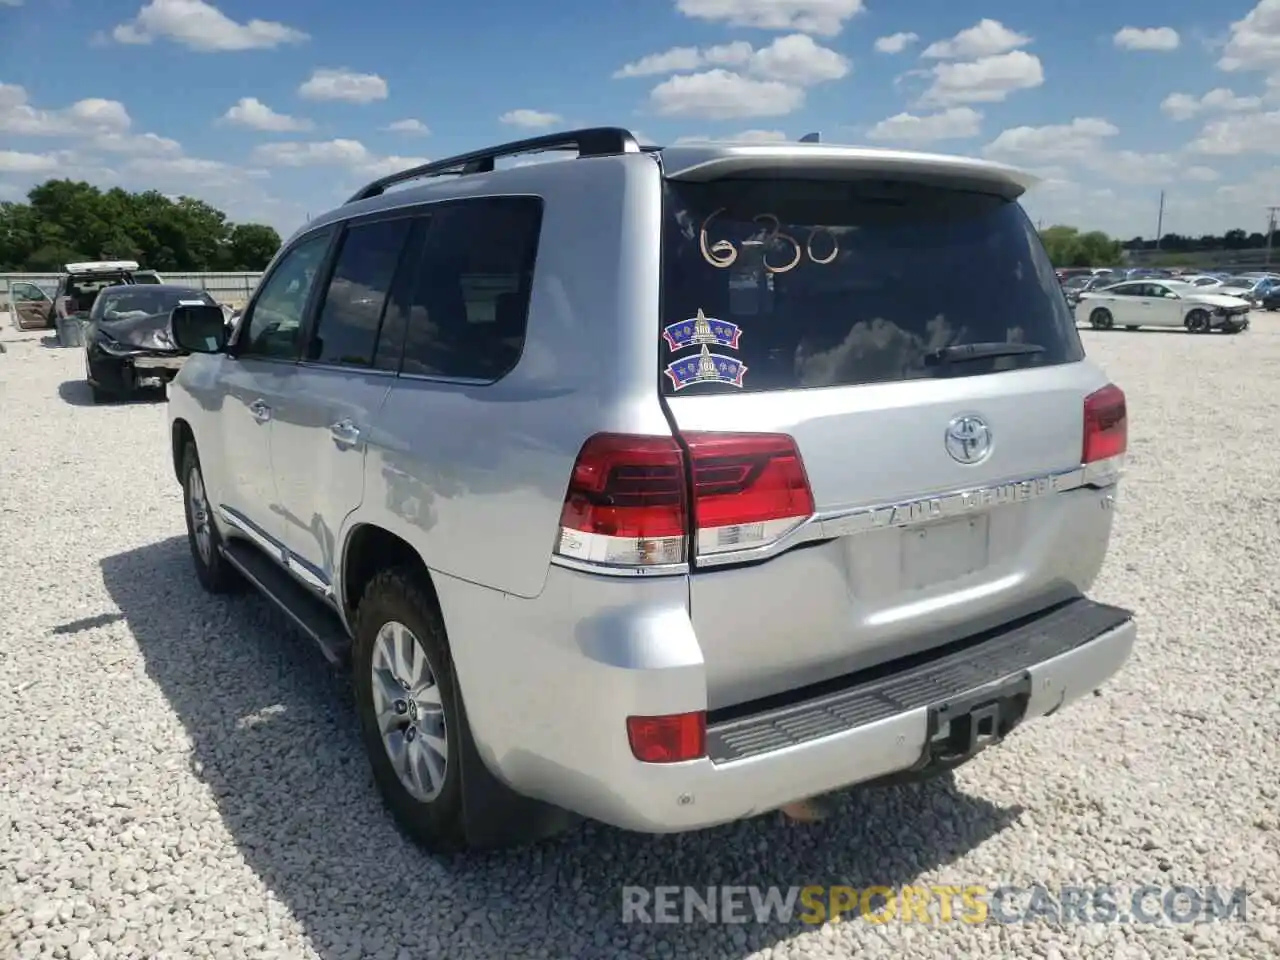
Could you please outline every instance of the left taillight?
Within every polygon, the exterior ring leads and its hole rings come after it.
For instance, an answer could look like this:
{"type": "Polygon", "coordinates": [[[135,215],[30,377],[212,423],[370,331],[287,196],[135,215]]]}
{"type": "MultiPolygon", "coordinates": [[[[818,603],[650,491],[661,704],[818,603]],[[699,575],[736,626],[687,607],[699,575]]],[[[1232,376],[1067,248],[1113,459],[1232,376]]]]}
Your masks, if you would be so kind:
{"type": "Polygon", "coordinates": [[[574,464],[562,508],[556,554],[585,563],[619,567],[648,567],[685,562],[688,522],[683,452],[673,438],[602,433],[587,439],[574,464]]]}

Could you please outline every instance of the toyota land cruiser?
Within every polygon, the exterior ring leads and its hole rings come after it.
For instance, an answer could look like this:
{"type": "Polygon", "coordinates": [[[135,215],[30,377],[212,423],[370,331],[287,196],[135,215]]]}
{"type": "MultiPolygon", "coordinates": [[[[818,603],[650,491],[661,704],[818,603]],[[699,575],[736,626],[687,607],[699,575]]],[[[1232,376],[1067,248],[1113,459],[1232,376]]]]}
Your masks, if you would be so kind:
{"type": "Polygon", "coordinates": [[[1015,169],[971,159],[810,143],[641,146],[627,130],[598,127],[498,146],[385,176],[303,228],[279,251],[234,329],[213,306],[179,306],[172,316],[174,339],[192,354],[169,392],[173,467],[184,490],[191,553],[200,583],[217,593],[248,582],[276,603],[336,662],[350,664],[363,738],[385,803],[410,836],[436,850],[519,842],[557,829],[575,814],[649,833],[687,830],[749,817],[859,783],[948,771],[1025,723],[1094,690],[1123,666],[1137,635],[1131,613],[1086,597],[1104,561],[1127,434],[1125,395],[1087,358],[1049,261],[1018,200],[1030,181],[1015,169]],[[552,149],[577,154],[551,163],[497,166],[507,158],[552,149]]]}

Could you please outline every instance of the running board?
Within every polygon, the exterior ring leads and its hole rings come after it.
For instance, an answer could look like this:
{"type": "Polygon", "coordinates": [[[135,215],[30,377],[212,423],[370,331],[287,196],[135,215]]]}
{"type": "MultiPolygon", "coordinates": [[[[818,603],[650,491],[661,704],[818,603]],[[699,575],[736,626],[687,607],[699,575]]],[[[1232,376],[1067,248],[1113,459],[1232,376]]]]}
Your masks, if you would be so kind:
{"type": "Polygon", "coordinates": [[[289,617],[303,632],[318,644],[327,660],[335,666],[346,668],[349,662],[350,641],[334,609],[309,591],[255,546],[243,539],[235,538],[221,545],[221,553],[230,565],[289,617]]]}

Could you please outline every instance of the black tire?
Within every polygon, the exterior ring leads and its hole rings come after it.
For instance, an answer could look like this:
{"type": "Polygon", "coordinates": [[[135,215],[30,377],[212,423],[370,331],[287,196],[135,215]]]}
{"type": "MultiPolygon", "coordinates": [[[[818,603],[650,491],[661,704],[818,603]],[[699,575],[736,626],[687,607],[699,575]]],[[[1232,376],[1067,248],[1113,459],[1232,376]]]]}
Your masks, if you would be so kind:
{"type": "Polygon", "coordinates": [[[93,405],[100,405],[110,402],[112,397],[95,385],[91,383],[89,385],[93,405]]]}
{"type": "Polygon", "coordinates": [[[1188,313],[1185,319],[1185,325],[1187,330],[1192,333],[1209,333],[1211,330],[1211,321],[1207,311],[1200,309],[1194,309],[1188,313]]]}
{"type": "Polygon", "coordinates": [[[1108,330],[1113,327],[1114,321],[1110,311],[1104,308],[1096,308],[1090,314],[1089,320],[1094,329],[1103,330],[1108,330]]]}
{"type": "Polygon", "coordinates": [[[211,516],[211,510],[205,493],[205,509],[207,518],[208,550],[202,550],[199,543],[197,530],[193,515],[192,494],[193,486],[192,473],[198,474],[201,490],[206,490],[195,443],[189,440],[184,447],[181,472],[183,491],[183,500],[189,546],[198,580],[206,591],[213,594],[221,594],[233,592],[241,588],[245,582],[238,572],[226,561],[221,552],[222,538],[211,516]]]}
{"type": "Polygon", "coordinates": [[[440,613],[421,583],[420,575],[407,568],[391,568],[378,573],[367,586],[357,608],[352,657],[353,683],[361,734],[378,790],[399,828],[413,841],[432,853],[458,852],[467,848],[463,803],[461,750],[463,722],[453,663],[440,613]],[[422,800],[412,794],[401,781],[388,754],[378,722],[372,676],[375,646],[380,630],[391,621],[404,625],[418,640],[439,691],[444,720],[444,736],[447,747],[443,783],[433,799],[422,800]]]}
{"type": "Polygon", "coordinates": [[[1135,331],[1140,329],[1140,325],[1126,325],[1125,328],[1128,331],[1135,331]]]}

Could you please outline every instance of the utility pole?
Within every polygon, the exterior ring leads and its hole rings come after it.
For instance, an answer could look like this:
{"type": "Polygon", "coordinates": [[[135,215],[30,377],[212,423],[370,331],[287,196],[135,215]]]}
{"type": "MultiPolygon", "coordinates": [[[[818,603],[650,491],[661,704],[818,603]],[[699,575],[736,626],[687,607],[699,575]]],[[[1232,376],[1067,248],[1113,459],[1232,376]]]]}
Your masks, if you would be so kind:
{"type": "Polygon", "coordinates": [[[1264,266],[1269,267],[1271,263],[1273,240],[1277,225],[1277,212],[1280,211],[1280,206],[1272,205],[1267,208],[1269,216],[1265,250],[1266,249],[1264,266]]]}
{"type": "Polygon", "coordinates": [[[1165,193],[1162,189],[1160,193],[1156,237],[1155,250],[1159,252],[1161,240],[1163,233],[1163,221],[1165,202],[1165,193]]]}

